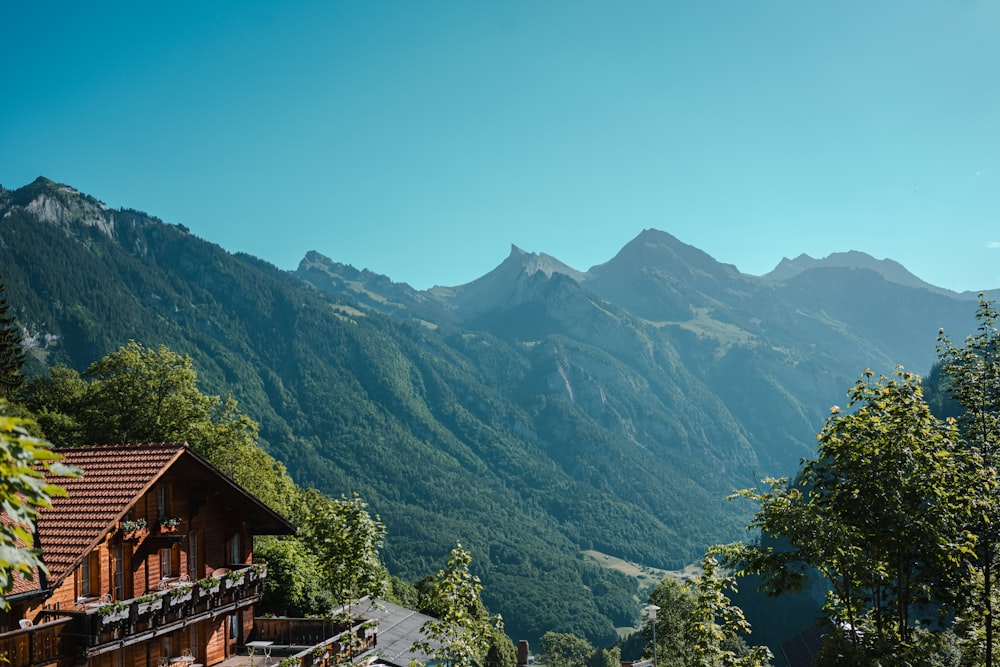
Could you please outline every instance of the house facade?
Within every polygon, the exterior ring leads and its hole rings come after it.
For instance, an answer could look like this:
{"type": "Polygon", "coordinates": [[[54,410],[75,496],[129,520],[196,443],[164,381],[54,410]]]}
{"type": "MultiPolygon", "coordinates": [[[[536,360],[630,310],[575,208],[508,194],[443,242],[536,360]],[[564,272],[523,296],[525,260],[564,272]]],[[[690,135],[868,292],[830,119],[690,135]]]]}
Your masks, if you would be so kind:
{"type": "Polygon", "coordinates": [[[34,540],[49,571],[29,581],[18,580],[9,600],[11,608],[0,616],[0,654],[5,653],[11,667],[71,667],[186,667],[215,664],[230,656],[247,640],[253,624],[253,606],[261,597],[266,570],[253,564],[253,536],[295,533],[293,526],[182,443],[59,449],[66,462],[82,469],[83,477],[52,479],[69,493],[39,514],[34,540]]]}

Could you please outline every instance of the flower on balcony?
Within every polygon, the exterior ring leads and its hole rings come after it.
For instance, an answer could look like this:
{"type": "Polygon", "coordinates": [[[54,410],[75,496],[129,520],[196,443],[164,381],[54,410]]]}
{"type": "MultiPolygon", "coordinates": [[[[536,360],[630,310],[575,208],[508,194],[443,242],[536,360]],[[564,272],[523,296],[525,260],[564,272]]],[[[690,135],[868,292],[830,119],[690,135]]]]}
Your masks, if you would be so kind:
{"type": "Polygon", "coordinates": [[[182,521],[179,517],[171,516],[164,516],[159,519],[159,526],[161,531],[171,531],[177,528],[182,521]]]}

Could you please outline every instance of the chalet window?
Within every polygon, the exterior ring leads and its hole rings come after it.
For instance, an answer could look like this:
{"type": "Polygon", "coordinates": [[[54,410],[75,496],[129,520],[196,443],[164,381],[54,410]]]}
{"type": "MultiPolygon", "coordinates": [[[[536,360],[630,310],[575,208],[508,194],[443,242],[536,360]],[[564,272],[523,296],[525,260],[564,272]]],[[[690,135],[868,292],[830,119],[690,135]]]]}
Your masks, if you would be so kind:
{"type": "Polygon", "coordinates": [[[169,484],[160,484],[156,489],[158,518],[162,519],[167,516],[171,516],[172,514],[170,506],[171,497],[169,484]]]}
{"type": "Polygon", "coordinates": [[[88,554],[83,560],[80,567],[80,596],[97,596],[101,595],[100,576],[100,553],[95,550],[88,554]]]}
{"type": "Polygon", "coordinates": [[[160,569],[161,577],[173,576],[173,572],[171,566],[171,548],[167,547],[159,549],[160,569]]]}
{"type": "Polygon", "coordinates": [[[132,589],[130,577],[128,576],[131,570],[131,556],[132,554],[131,545],[123,543],[119,543],[114,547],[113,574],[114,597],[118,600],[132,598],[132,589]]]}
{"type": "Polygon", "coordinates": [[[204,575],[204,558],[203,545],[199,532],[192,532],[189,534],[188,557],[188,571],[193,578],[202,578],[204,575]]]}
{"type": "Polygon", "coordinates": [[[86,596],[90,594],[90,559],[88,554],[83,560],[80,566],[79,574],[80,594],[82,596],[86,596]]]}
{"type": "Polygon", "coordinates": [[[241,546],[240,533],[235,533],[228,544],[229,562],[231,564],[238,564],[243,562],[242,551],[241,546]]]}
{"type": "Polygon", "coordinates": [[[159,550],[160,569],[161,577],[172,577],[179,576],[180,572],[180,551],[178,545],[175,544],[170,547],[164,547],[159,550]]]}

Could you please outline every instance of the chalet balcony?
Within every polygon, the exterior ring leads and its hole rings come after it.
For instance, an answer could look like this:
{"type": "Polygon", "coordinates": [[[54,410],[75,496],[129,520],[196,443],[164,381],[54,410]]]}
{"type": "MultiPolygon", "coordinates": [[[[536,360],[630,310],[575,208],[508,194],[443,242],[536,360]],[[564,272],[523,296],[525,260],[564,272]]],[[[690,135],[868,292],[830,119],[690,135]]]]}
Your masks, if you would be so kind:
{"type": "Polygon", "coordinates": [[[139,597],[114,602],[82,601],[74,607],[46,611],[49,617],[70,617],[72,624],[71,632],[78,637],[82,652],[88,657],[171,633],[192,623],[229,614],[252,605],[260,600],[266,570],[260,565],[251,565],[195,581],[171,580],[163,583],[162,589],[151,591],[139,597]]]}
{"type": "Polygon", "coordinates": [[[62,665],[70,663],[74,656],[75,639],[72,635],[73,619],[67,616],[57,616],[33,626],[12,631],[0,633],[0,652],[6,667],[31,667],[35,665],[62,665]]]}

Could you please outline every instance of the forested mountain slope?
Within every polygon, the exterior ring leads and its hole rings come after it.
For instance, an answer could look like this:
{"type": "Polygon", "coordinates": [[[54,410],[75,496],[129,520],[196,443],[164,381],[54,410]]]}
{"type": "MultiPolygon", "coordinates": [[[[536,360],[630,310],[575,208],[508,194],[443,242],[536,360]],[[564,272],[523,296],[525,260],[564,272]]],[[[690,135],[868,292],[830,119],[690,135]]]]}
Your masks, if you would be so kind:
{"type": "Polygon", "coordinates": [[[534,639],[547,630],[576,633],[598,643],[613,639],[613,626],[632,622],[637,614],[634,583],[580,559],[580,550],[591,548],[650,565],[675,567],[697,560],[707,544],[737,538],[747,510],[724,500],[724,495],[764,474],[786,474],[808,453],[825,414],[867,365],[884,371],[901,362],[920,372],[930,367],[937,328],[963,333],[972,321],[968,302],[894,283],[874,272],[828,268],[806,269],[780,282],[746,276],[662,232],[646,230],[608,263],[585,272],[515,247],[506,262],[468,285],[420,291],[310,252],[294,274],[203,241],[185,229],[132,210],[112,210],[67,186],[42,179],[15,191],[0,191],[0,267],[15,314],[28,330],[33,373],[62,362],[79,370],[131,339],[191,355],[206,391],[236,397],[243,411],[261,423],[262,443],[299,482],[335,495],[357,491],[380,513],[390,532],[384,553],[391,571],[411,579],[439,569],[457,538],[471,551],[488,607],[503,614],[511,637],[534,639]]]}

